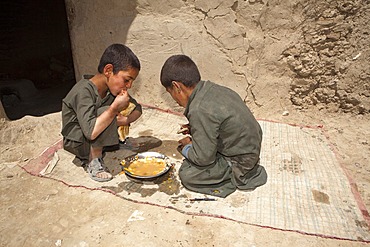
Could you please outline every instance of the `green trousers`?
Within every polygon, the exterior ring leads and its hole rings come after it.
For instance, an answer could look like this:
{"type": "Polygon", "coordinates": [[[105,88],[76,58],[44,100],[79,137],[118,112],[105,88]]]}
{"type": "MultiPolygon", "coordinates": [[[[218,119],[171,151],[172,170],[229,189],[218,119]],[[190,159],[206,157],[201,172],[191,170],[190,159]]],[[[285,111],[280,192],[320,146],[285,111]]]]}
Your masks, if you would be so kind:
{"type": "MultiPolygon", "coordinates": [[[[82,165],[87,164],[89,160],[90,150],[91,146],[96,147],[105,147],[109,146],[118,145],[119,141],[118,136],[116,120],[114,120],[95,140],[91,141],[86,138],[85,137],[83,142],[72,141],[66,138],[63,139],[63,148],[67,151],[77,156],[74,162],[77,165],[82,165]]],[[[98,115],[102,114],[109,106],[105,106],[98,109],[98,115]]]]}
{"type": "Polygon", "coordinates": [[[266,183],[267,179],[267,174],[265,168],[259,164],[259,156],[251,154],[253,155],[244,155],[232,157],[226,157],[221,155],[217,155],[216,161],[212,164],[208,166],[199,166],[192,163],[189,160],[185,159],[179,171],[179,176],[184,187],[192,191],[224,198],[226,197],[238,189],[241,190],[252,190],[266,183]]]}

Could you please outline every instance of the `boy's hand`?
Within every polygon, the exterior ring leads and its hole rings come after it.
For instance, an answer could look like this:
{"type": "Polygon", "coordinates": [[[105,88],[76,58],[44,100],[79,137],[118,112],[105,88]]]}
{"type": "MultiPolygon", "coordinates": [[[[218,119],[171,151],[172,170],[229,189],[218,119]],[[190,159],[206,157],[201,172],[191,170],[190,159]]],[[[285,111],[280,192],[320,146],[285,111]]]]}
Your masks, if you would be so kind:
{"type": "Polygon", "coordinates": [[[117,112],[118,112],[123,109],[127,108],[129,104],[129,100],[130,98],[128,92],[126,90],[122,90],[120,94],[118,94],[112,104],[112,105],[116,111],[117,112]]]}
{"type": "Polygon", "coordinates": [[[182,153],[182,149],[183,149],[185,145],[193,143],[192,142],[192,141],[191,137],[188,136],[178,141],[179,145],[178,145],[177,149],[179,153],[182,153]]]}
{"type": "Polygon", "coordinates": [[[117,114],[117,125],[120,126],[130,125],[130,124],[129,120],[127,116],[123,116],[122,114],[117,114]]]}
{"type": "Polygon", "coordinates": [[[193,143],[192,142],[192,141],[191,137],[188,136],[178,141],[179,145],[179,147],[183,148],[185,145],[193,143]]]}

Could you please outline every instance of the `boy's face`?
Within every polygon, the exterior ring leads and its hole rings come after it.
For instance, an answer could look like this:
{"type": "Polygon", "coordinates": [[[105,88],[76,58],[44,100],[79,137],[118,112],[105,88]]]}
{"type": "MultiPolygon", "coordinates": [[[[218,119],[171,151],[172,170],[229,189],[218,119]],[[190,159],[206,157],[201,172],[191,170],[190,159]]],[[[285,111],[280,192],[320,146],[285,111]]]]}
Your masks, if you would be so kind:
{"type": "Polygon", "coordinates": [[[111,74],[107,79],[107,84],[111,93],[115,96],[117,96],[122,90],[126,91],[126,90],[131,88],[133,82],[136,78],[138,76],[139,72],[140,71],[135,68],[128,68],[130,69],[124,71],[120,71],[116,74],[111,73],[111,74]]]}

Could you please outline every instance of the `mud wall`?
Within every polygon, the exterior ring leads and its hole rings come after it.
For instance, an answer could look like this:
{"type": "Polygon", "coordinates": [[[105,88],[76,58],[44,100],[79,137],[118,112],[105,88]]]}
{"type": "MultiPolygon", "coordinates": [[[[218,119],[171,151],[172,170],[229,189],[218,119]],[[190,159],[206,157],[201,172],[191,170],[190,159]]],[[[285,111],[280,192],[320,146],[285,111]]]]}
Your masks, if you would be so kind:
{"type": "Polygon", "coordinates": [[[289,66],[293,73],[293,81],[290,87],[291,100],[294,105],[304,108],[314,105],[331,110],[358,113],[369,113],[370,99],[370,41],[369,37],[370,27],[369,1],[339,1],[307,1],[302,13],[305,19],[300,28],[302,35],[301,40],[283,52],[284,60],[289,66]]]}
{"type": "Polygon", "coordinates": [[[106,1],[66,0],[66,5],[75,67],[76,79],[87,73],[95,73],[99,59],[105,47],[112,43],[125,43],[137,54],[142,64],[142,70],[131,92],[139,101],[163,107],[177,108],[159,83],[159,72],[165,60],[172,54],[185,54],[193,58],[200,68],[202,79],[208,79],[236,90],[251,108],[265,108],[269,110],[291,108],[303,109],[316,107],[321,110],[369,113],[369,35],[367,26],[369,1],[315,1],[295,0],[289,1],[271,0],[161,0],[155,1],[141,0],[133,1],[112,0],[106,1]]]}

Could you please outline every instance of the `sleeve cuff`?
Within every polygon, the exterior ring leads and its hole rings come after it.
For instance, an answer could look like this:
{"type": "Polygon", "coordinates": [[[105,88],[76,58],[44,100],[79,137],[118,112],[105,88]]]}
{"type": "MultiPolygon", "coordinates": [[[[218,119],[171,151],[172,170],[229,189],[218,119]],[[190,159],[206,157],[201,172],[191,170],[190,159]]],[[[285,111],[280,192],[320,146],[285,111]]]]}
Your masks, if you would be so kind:
{"type": "Polygon", "coordinates": [[[190,149],[192,146],[192,144],[188,144],[184,146],[182,150],[182,155],[186,158],[188,158],[188,153],[190,149]]]}

